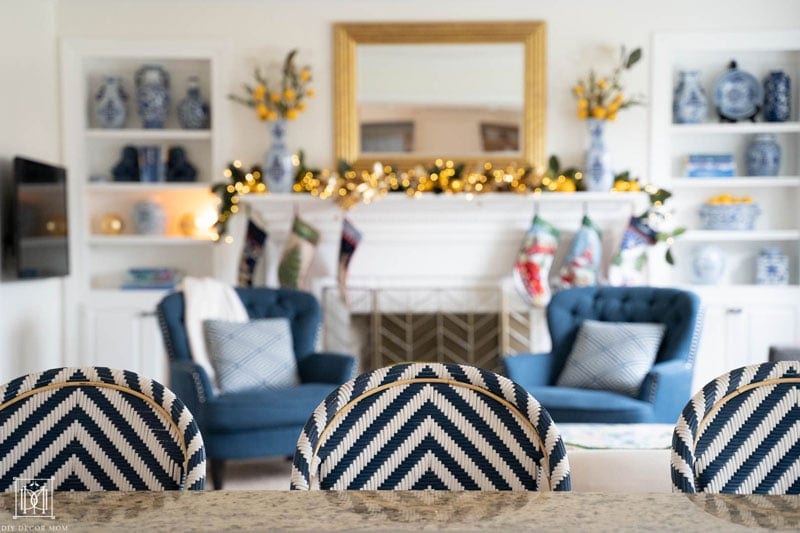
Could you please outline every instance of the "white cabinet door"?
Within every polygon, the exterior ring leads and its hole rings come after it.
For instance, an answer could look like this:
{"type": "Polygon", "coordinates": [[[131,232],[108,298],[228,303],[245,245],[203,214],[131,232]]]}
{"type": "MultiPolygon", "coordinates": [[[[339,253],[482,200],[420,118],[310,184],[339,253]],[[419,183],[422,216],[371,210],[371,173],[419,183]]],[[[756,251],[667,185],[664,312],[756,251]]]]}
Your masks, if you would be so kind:
{"type": "Polygon", "coordinates": [[[748,329],[750,333],[748,347],[751,364],[767,361],[769,347],[773,345],[795,345],[800,344],[800,333],[797,326],[799,318],[797,306],[785,305],[777,305],[775,306],[758,306],[748,310],[748,329]]]}
{"type": "Polygon", "coordinates": [[[152,311],[133,308],[87,308],[85,314],[85,323],[86,343],[80,364],[90,366],[104,366],[130,370],[165,384],[167,359],[156,317],[152,311]]]}
{"type": "Polygon", "coordinates": [[[714,306],[706,306],[702,334],[696,357],[695,367],[692,390],[693,393],[699,390],[708,382],[718,376],[726,365],[725,359],[727,339],[726,315],[724,306],[716,305],[714,306]]]}
{"type": "Polygon", "coordinates": [[[697,356],[692,390],[696,392],[705,384],[723,373],[742,366],[762,363],[767,361],[769,347],[773,345],[795,345],[800,343],[800,304],[792,304],[784,302],[762,302],[725,304],[718,302],[706,303],[704,326],[697,356]]]}

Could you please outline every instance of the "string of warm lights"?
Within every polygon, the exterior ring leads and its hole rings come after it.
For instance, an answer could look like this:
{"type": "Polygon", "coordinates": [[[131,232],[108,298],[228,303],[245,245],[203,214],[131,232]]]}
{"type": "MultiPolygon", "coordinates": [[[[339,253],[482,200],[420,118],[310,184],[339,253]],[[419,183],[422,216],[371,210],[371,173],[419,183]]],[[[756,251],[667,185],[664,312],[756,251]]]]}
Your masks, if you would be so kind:
{"type": "MultiPolygon", "coordinates": [[[[519,194],[553,192],[573,192],[583,190],[582,173],[574,169],[558,172],[557,160],[544,172],[537,172],[531,167],[519,167],[512,165],[497,167],[488,162],[468,170],[466,164],[437,158],[428,169],[421,165],[407,170],[400,170],[376,162],[371,170],[357,170],[343,161],[336,170],[308,168],[305,164],[303,152],[293,158],[297,169],[293,193],[307,193],[316,198],[333,200],[343,209],[347,210],[360,203],[369,204],[391,193],[403,193],[416,199],[424,194],[465,194],[469,200],[473,195],[495,192],[507,192],[519,194]]],[[[211,191],[220,196],[219,216],[215,226],[217,240],[226,233],[228,220],[239,211],[239,196],[253,193],[262,194],[269,192],[260,167],[255,165],[247,172],[240,161],[234,161],[223,173],[228,182],[214,184],[211,191]]],[[[642,191],[638,180],[630,179],[625,173],[615,182],[615,191],[642,191]]],[[[667,192],[648,185],[643,188],[650,194],[651,202],[663,202],[662,192],[667,192]]]]}

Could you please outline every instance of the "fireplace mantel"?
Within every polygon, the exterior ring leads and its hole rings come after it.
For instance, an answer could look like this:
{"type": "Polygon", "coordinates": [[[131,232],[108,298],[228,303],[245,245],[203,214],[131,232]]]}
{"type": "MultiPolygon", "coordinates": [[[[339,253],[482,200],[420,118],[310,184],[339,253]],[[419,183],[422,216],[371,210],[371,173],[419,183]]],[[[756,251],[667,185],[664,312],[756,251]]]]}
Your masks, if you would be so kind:
{"type": "MultiPolygon", "coordinates": [[[[370,204],[361,204],[344,213],[332,200],[322,200],[303,194],[248,195],[241,198],[244,213],[249,213],[269,231],[271,264],[277,261],[295,212],[320,231],[320,241],[307,284],[310,289],[316,280],[335,278],[342,222],[347,216],[364,236],[350,264],[350,284],[370,287],[419,285],[420,281],[446,286],[469,286],[499,283],[510,275],[515,256],[535,212],[552,223],[562,232],[559,257],[565,253],[584,213],[588,213],[603,230],[604,258],[607,262],[618,244],[629,217],[642,212],[648,206],[646,193],[597,193],[580,192],[535,194],[493,193],[474,195],[425,195],[415,199],[401,193],[392,193],[370,204]]],[[[232,219],[231,232],[240,244],[247,215],[232,219]]],[[[233,252],[226,268],[231,280],[235,279],[236,263],[233,252]]],[[[558,255],[555,264],[561,263],[558,255]]]]}

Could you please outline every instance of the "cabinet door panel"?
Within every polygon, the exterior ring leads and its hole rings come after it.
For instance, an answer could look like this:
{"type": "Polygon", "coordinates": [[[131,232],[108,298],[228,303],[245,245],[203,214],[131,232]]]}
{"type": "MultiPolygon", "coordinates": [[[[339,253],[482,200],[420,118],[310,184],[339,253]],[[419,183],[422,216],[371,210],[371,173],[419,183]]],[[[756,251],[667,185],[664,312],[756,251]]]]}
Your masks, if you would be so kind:
{"type": "Polygon", "coordinates": [[[724,372],[727,365],[726,360],[726,317],[725,308],[721,306],[706,306],[705,313],[703,331],[696,358],[695,369],[692,389],[693,393],[701,389],[705,384],[724,372]]]}
{"type": "Polygon", "coordinates": [[[750,364],[751,360],[749,348],[749,315],[743,307],[735,305],[725,306],[724,312],[725,318],[725,365],[724,372],[750,364]]]}
{"type": "Polygon", "coordinates": [[[750,364],[766,362],[768,358],[768,350],[771,345],[794,345],[798,343],[798,309],[789,306],[767,307],[759,306],[748,313],[750,334],[748,347],[750,364]]]}
{"type": "Polygon", "coordinates": [[[100,366],[130,370],[163,383],[166,375],[166,356],[164,351],[160,333],[155,316],[137,309],[89,309],[86,313],[87,323],[86,333],[87,343],[86,350],[79,364],[85,365],[100,366]]]}

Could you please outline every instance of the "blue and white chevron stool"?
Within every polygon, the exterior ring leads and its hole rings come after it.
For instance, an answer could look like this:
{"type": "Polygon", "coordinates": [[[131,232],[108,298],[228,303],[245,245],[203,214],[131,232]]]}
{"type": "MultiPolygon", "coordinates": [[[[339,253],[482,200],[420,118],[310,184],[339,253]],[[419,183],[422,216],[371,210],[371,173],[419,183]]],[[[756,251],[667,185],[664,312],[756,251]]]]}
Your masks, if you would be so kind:
{"type": "Polygon", "coordinates": [[[774,494],[800,494],[800,361],[784,361],[742,367],[722,375],[710,382],[689,401],[678,420],[673,436],[671,463],[672,491],[689,493],[774,494]]]}
{"type": "Polygon", "coordinates": [[[510,380],[487,370],[465,365],[430,363],[405,363],[376,370],[359,376],[338,387],[317,408],[305,426],[297,444],[292,470],[291,489],[306,490],[318,486],[326,490],[514,490],[569,491],[571,486],[569,466],[565,448],[559,433],[548,413],[530,394],[510,380]]]}
{"type": "Polygon", "coordinates": [[[53,490],[98,490],[111,491],[203,489],[205,477],[205,451],[201,434],[191,413],[171,391],[159,383],[131,372],[99,367],[59,368],[22,376],[0,387],[0,491],[12,490],[15,479],[52,479],[53,490]]]}

